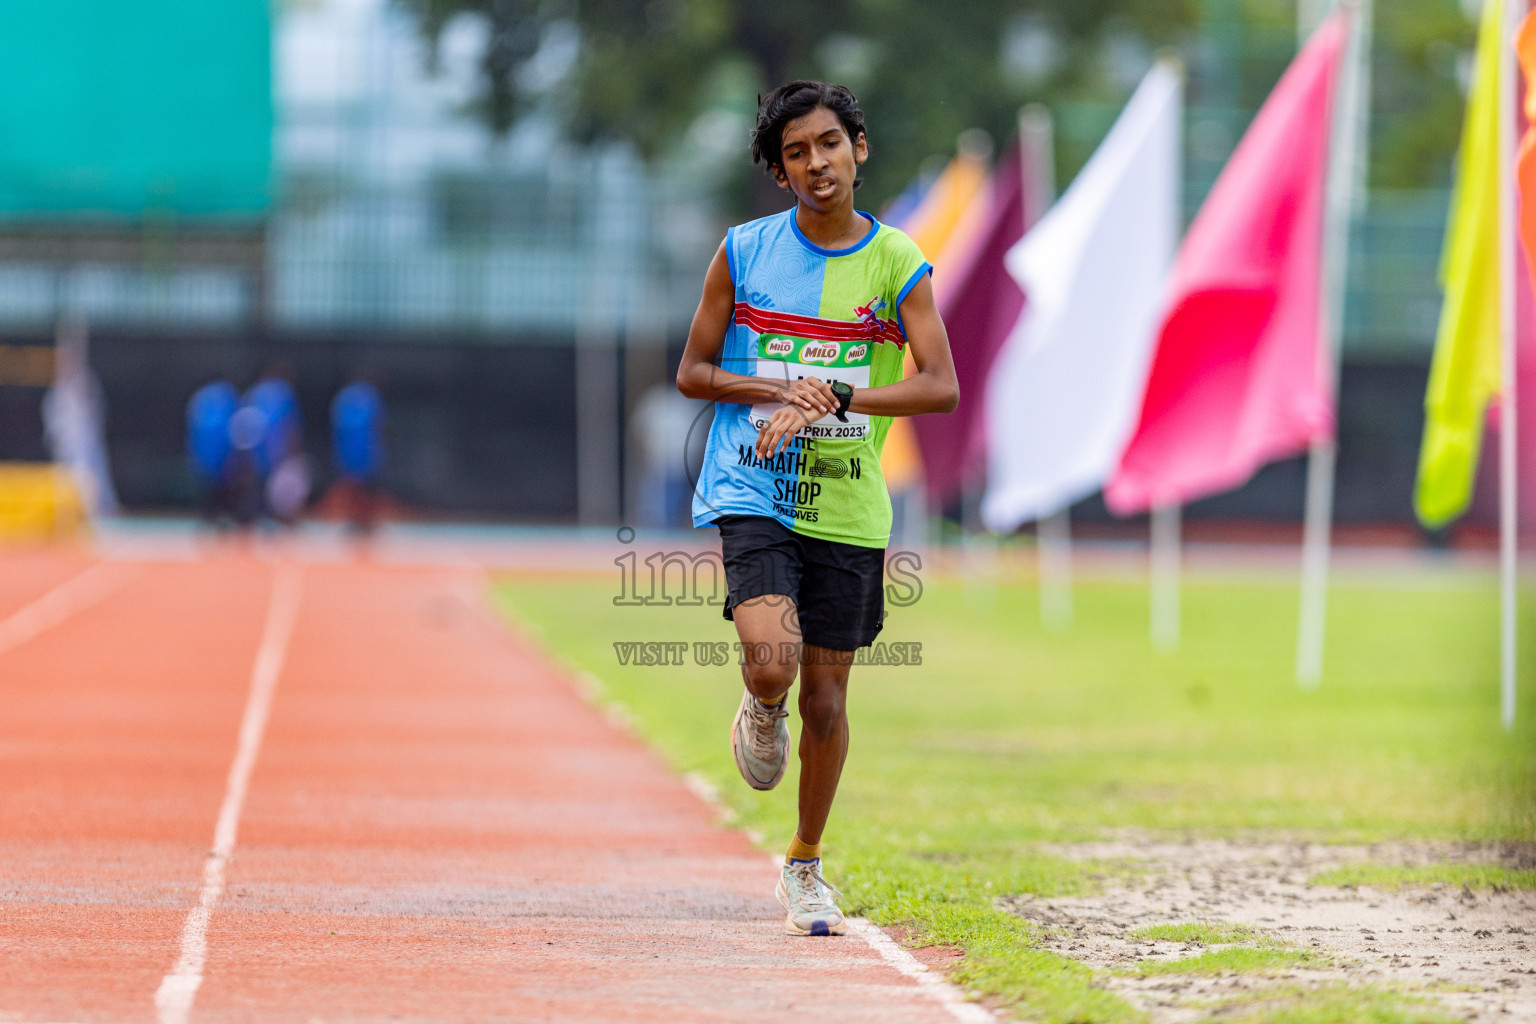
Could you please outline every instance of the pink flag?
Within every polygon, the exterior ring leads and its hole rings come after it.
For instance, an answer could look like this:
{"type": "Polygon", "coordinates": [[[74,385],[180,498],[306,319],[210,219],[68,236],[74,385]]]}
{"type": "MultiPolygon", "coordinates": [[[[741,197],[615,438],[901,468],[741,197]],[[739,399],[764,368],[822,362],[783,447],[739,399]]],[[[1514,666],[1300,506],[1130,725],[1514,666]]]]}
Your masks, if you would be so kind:
{"type": "Polygon", "coordinates": [[[1175,263],[1167,305],[1138,422],[1105,495],[1109,508],[1122,515],[1190,501],[1242,485],[1263,463],[1299,452],[1334,429],[1333,400],[1321,351],[1320,295],[1324,197],[1335,81],[1349,26],[1343,9],[1317,29],[1257,115],[1191,226],[1175,263]]]}
{"type": "MultiPolygon", "coordinates": [[[[986,203],[981,226],[967,250],[947,265],[936,266],[934,290],[948,333],[963,401],[952,415],[916,417],[912,420],[924,464],[929,496],[940,504],[956,496],[968,475],[980,471],[984,456],[982,433],[985,384],[995,357],[1012,330],[1025,298],[1003,264],[1006,253],[1024,235],[1026,216],[1020,146],[1015,141],[999,161],[978,203],[986,203]]],[[[1031,221],[1043,211],[1030,210],[1031,221]]]]}

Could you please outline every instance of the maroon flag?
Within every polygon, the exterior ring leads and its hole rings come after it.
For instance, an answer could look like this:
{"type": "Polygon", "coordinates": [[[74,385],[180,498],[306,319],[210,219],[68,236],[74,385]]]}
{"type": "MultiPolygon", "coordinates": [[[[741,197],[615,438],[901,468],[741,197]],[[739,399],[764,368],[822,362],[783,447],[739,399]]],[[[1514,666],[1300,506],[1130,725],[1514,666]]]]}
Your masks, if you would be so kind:
{"type": "Polygon", "coordinates": [[[985,385],[995,357],[1017,322],[1025,297],[1004,266],[1004,255],[1024,234],[1027,212],[1033,221],[1042,211],[1025,209],[1021,151],[1016,143],[1001,157],[981,198],[981,225],[964,251],[935,268],[935,289],[940,312],[946,325],[961,394],[961,404],[954,414],[914,417],[912,421],[924,464],[929,498],[937,507],[957,497],[965,480],[979,474],[985,461],[983,412],[985,385]]]}

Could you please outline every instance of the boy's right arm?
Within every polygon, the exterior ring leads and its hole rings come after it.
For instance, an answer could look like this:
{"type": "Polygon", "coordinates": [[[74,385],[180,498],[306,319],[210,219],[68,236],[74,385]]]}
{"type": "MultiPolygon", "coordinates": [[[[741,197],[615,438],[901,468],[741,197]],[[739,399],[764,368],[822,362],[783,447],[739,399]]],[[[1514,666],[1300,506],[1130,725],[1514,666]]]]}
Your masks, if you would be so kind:
{"type": "Polygon", "coordinates": [[[777,402],[820,413],[828,412],[838,404],[828,385],[803,378],[788,386],[772,380],[731,372],[716,365],[735,307],[735,288],[731,280],[725,245],[722,241],[706,272],[702,297],[692,322],[677,376],[677,385],[681,393],[690,398],[721,402],[753,403],[777,402]]]}

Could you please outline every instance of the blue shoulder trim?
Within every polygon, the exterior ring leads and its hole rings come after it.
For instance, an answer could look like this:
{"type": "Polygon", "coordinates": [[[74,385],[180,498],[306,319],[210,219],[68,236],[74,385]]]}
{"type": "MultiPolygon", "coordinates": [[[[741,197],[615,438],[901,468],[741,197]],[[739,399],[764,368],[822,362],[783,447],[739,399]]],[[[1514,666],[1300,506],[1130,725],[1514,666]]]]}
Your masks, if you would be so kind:
{"type": "Polygon", "coordinates": [[[729,274],[733,287],[739,286],[739,280],[737,268],[736,243],[736,235],[737,227],[728,228],[725,241],[725,249],[727,257],[729,274]]]}
{"type": "Polygon", "coordinates": [[[901,315],[900,308],[905,299],[916,286],[923,276],[932,274],[933,268],[931,264],[925,261],[914,272],[900,290],[895,301],[897,323],[905,335],[905,330],[901,315]]]}

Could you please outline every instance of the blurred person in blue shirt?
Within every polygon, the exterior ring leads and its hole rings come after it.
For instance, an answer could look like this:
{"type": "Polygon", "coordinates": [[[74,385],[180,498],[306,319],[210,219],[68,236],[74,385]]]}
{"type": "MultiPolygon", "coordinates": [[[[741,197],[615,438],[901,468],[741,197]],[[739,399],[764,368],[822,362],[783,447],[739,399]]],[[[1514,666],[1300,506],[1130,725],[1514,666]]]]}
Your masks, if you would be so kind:
{"type": "Polygon", "coordinates": [[[187,404],[186,422],[189,462],[201,494],[203,514],[208,523],[218,525],[237,518],[235,476],[232,455],[231,422],[240,404],[239,392],[228,380],[218,379],[206,384],[193,393],[187,404]]]}
{"type": "Polygon", "coordinates": [[[286,458],[299,450],[302,426],[295,392],[291,380],[291,373],[284,366],[273,366],[246,393],[244,402],[262,414],[266,422],[266,431],[256,450],[261,470],[264,476],[269,475],[286,458]]]}
{"type": "Polygon", "coordinates": [[[249,526],[262,516],[264,504],[264,476],[261,469],[259,452],[265,441],[267,430],[266,416],[252,404],[242,401],[231,417],[229,424],[230,453],[227,472],[230,482],[231,502],[236,523],[243,527],[249,526]]]}
{"type": "Polygon", "coordinates": [[[290,367],[280,364],[270,367],[260,380],[246,392],[245,405],[262,415],[265,430],[254,450],[257,469],[263,482],[263,494],[266,511],[279,523],[292,524],[304,509],[309,496],[310,474],[302,449],[302,423],[290,367]]]}
{"type": "Polygon", "coordinates": [[[384,464],[383,427],[384,407],[377,386],[364,376],[358,376],[340,390],[334,398],[331,407],[333,462],[340,479],[349,521],[360,534],[370,532],[376,522],[380,495],[380,475],[384,464]]]}

